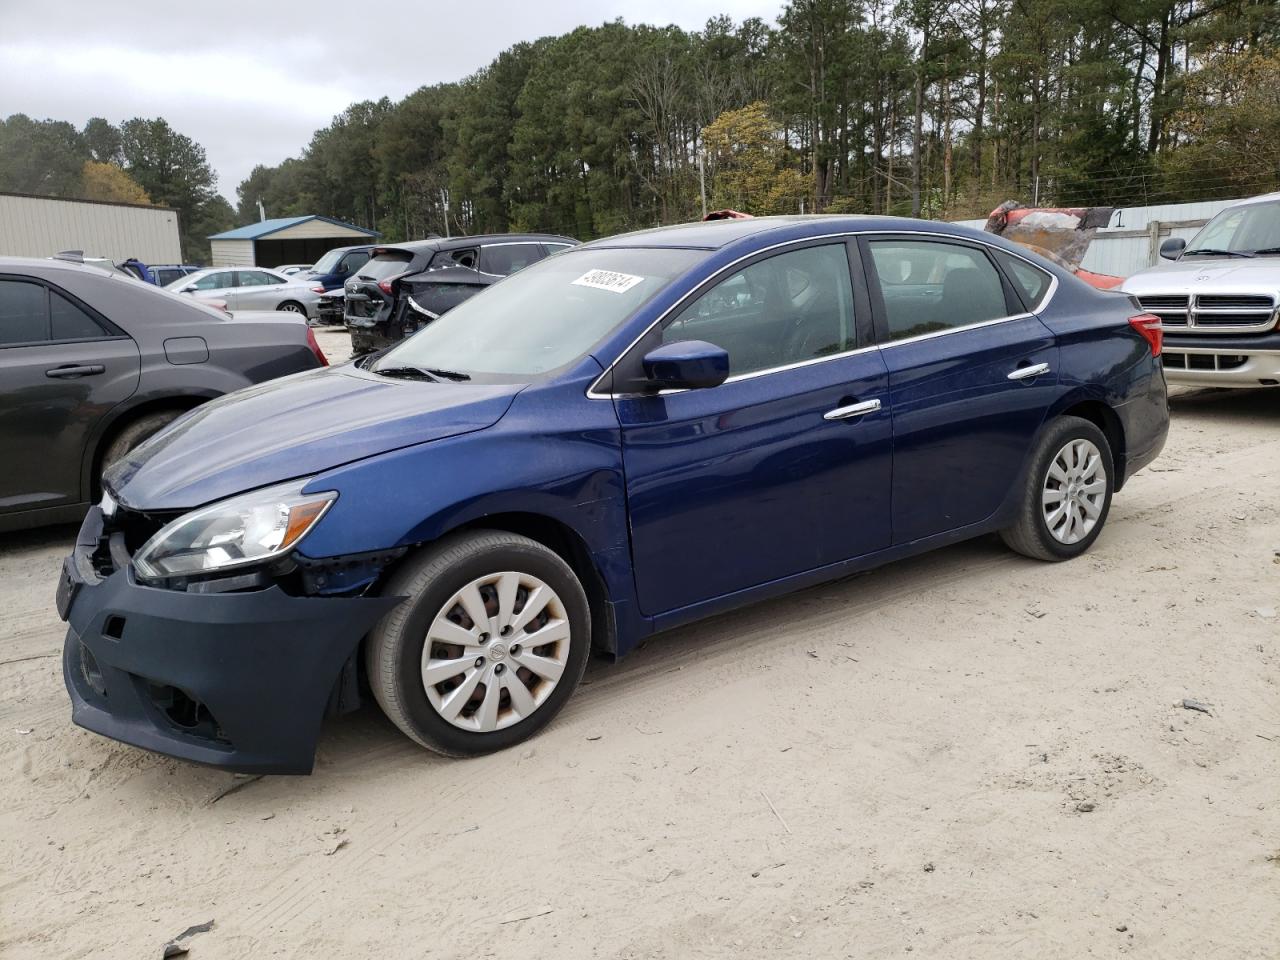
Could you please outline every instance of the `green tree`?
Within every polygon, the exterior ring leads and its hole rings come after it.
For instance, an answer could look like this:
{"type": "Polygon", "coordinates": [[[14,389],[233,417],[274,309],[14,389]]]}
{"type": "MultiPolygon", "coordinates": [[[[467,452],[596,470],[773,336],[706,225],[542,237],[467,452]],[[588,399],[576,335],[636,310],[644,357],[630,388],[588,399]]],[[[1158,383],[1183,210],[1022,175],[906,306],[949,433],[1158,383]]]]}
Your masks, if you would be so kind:
{"type": "Polygon", "coordinates": [[[36,121],[24,114],[15,114],[0,122],[0,191],[59,196],[76,196],[81,187],[83,162],[89,158],[79,132],[70,123],[50,120],[36,121]]]}

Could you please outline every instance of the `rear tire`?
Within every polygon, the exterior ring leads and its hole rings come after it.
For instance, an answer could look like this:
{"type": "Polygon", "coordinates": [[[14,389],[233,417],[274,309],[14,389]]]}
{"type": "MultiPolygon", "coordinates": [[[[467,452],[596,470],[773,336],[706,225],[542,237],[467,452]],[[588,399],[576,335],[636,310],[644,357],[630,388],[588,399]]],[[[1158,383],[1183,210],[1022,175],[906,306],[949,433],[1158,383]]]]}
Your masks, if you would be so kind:
{"type": "Polygon", "coordinates": [[[1016,522],[1001,532],[1002,539],[1011,549],[1028,557],[1053,562],[1071,559],[1086,552],[1100,534],[1107,518],[1115,483],[1112,451],[1103,432],[1094,423],[1077,417],[1065,416],[1049,423],[1032,457],[1016,522]]]}
{"type": "Polygon", "coordinates": [[[277,306],[277,311],[304,314],[306,314],[305,308],[299,303],[292,301],[287,301],[277,306]]]}
{"type": "Polygon", "coordinates": [[[99,466],[99,474],[104,473],[113,464],[125,456],[136,447],[180,416],[184,411],[173,409],[143,415],[126,423],[114,436],[103,452],[99,466]]]}
{"type": "Polygon", "coordinates": [[[445,538],[405,562],[389,579],[383,594],[408,598],[377,623],[364,650],[368,677],[376,700],[391,721],[410,738],[434,752],[453,757],[477,756],[512,746],[540,731],[565,704],[583,675],[590,649],[591,622],[588,601],[579,579],[561,557],[530,538],[500,531],[470,531],[445,538]]]}

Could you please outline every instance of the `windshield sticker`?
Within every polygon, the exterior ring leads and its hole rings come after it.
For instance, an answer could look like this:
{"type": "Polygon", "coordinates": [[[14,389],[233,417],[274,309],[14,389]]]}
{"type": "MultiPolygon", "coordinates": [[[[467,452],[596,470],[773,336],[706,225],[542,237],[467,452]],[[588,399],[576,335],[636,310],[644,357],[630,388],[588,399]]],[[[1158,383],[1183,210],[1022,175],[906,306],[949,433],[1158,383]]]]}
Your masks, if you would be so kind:
{"type": "Polygon", "coordinates": [[[643,277],[601,269],[597,269],[588,272],[572,282],[573,284],[618,293],[624,292],[644,281],[643,277]]]}

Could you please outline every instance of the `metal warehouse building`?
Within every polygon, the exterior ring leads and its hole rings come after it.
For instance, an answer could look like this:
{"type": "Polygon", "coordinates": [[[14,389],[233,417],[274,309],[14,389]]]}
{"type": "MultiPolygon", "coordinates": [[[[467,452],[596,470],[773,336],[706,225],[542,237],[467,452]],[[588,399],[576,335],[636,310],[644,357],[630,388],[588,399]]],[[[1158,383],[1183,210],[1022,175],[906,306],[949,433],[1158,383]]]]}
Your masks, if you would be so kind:
{"type": "Polygon", "coordinates": [[[379,236],[378,232],[321,216],[309,216],[269,219],[211,236],[212,265],[218,267],[241,266],[258,266],[269,267],[294,263],[315,263],[328,249],[371,242],[379,236]]]}
{"type": "Polygon", "coordinates": [[[64,250],[83,250],[85,254],[120,261],[133,257],[148,263],[178,263],[182,261],[177,211],[162,207],[4,193],[0,193],[0,255],[38,257],[47,257],[64,250]]]}

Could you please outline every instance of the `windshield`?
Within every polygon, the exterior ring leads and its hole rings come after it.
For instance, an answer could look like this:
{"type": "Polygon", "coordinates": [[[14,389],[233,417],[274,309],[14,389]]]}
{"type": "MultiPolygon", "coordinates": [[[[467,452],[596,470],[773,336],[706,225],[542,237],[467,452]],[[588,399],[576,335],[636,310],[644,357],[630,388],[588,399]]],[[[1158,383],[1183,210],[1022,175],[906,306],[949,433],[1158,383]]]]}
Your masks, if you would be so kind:
{"type": "Polygon", "coordinates": [[[341,248],[337,248],[329,251],[322,256],[311,268],[311,272],[317,274],[328,274],[335,270],[345,251],[341,248]]]}
{"type": "Polygon", "coordinates": [[[363,279],[382,280],[404,273],[413,257],[411,252],[396,250],[385,250],[380,252],[356,271],[358,277],[363,279]]]}
{"type": "Polygon", "coordinates": [[[615,329],[666,285],[707,255],[703,250],[651,249],[582,249],[546,259],[499,282],[455,308],[382,356],[373,369],[377,371],[409,367],[448,371],[469,376],[531,377],[557,369],[587,353],[595,343],[615,329]]]}
{"type": "Polygon", "coordinates": [[[1224,254],[1254,254],[1262,250],[1271,255],[1280,251],[1280,200],[1261,203],[1248,204],[1227,209],[1216,216],[1194,237],[1182,256],[1224,254]]]}

